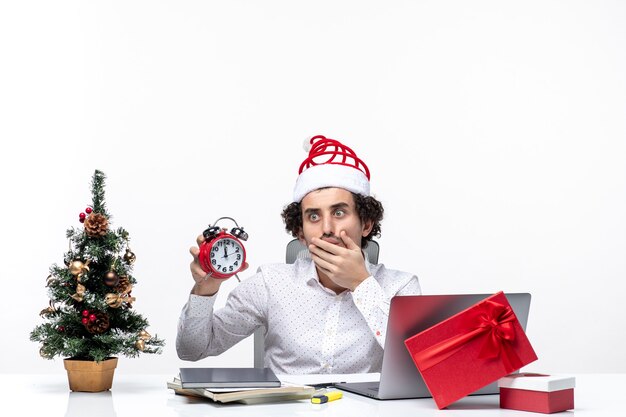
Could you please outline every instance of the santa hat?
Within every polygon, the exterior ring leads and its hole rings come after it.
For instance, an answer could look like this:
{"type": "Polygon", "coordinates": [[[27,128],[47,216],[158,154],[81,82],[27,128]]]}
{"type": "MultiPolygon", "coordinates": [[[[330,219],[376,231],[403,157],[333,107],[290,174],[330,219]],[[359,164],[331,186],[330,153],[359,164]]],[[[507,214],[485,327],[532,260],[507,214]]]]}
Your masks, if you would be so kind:
{"type": "Polygon", "coordinates": [[[294,190],[293,201],[298,203],[310,192],[325,187],[336,187],[345,189],[354,193],[369,196],[370,192],[370,176],[368,167],[356,154],[353,150],[336,140],[327,138],[321,135],[317,135],[305,141],[305,150],[309,151],[308,157],[300,164],[299,173],[294,190]]]}

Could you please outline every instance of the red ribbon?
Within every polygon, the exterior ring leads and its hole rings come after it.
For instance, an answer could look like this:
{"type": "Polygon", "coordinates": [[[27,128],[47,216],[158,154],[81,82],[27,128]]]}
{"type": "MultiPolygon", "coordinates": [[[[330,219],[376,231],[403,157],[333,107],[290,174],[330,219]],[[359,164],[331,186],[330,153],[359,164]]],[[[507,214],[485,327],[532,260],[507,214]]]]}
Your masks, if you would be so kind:
{"type": "Polygon", "coordinates": [[[365,163],[361,160],[351,148],[334,139],[327,138],[322,135],[316,135],[309,140],[311,147],[308,158],[303,161],[299,169],[299,175],[306,169],[321,164],[334,164],[352,167],[362,171],[366,176],[369,181],[370,175],[369,169],[365,163]]]}
{"type": "Polygon", "coordinates": [[[478,356],[479,359],[492,359],[501,357],[505,370],[509,373],[521,368],[523,365],[521,360],[513,348],[512,343],[516,337],[514,325],[516,318],[510,306],[506,306],[496,302],[486,300],[476,306],[469,314],[463,315],[464,319],[462,326],[467,331],[444,340],[413,355],[414,359],[422,372],[450,357],[463,348],[465,344],[476,338],[480,338],[484,340],[478,356]]]}

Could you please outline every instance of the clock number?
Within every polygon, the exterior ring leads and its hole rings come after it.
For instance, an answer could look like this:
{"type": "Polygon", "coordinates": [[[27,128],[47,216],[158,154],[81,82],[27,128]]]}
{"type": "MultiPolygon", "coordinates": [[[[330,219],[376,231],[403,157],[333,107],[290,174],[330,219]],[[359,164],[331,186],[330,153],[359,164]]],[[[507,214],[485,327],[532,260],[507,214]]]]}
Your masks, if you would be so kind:
{"type": "Polygon", "coordinates": [[[240,247],[238,246],[235,248],[235,252],[238,253],[240,252],[240,247]]]}
{"type": "Polygon", "coordinates": [[[214,252],[217,252],[219,249],[216,245],[213,249],[214,252]]]}
{"type": "Polygon", "coordinates": [[[236,260],[234,263],[235,266],[238,266],[239,264],[238,260],[237,262],[236,260]]]}
{"type": "Polygon", "coordinates": [[[240,260],[241,258],[241,254],[237,254],[237,260],[240,260]]]}
{"type": "Polygon", "coordinates": [[[211,259],[213,260],[211,261],[213,265],[216,265],[216,260],[215,259],[211,259]]]}
{"type": "Polygon", "coordinates": [[[229,269],[230,272],[234,271],[233,270],[233,266],[230,266],[229,269]]]}
{"type": "Polygon", "coordinates": [[[227,272],[227,268],[225,267],[223,267],[222,270],[222,272],[227,272]]]}

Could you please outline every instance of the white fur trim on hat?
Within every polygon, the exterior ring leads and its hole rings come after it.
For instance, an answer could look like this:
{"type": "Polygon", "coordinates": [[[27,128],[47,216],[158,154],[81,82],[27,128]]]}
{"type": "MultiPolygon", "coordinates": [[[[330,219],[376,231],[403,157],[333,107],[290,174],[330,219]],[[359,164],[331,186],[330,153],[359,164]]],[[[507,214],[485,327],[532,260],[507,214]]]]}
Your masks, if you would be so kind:
{"type": "Polygon", "coordinates": [[[310,192],[325,187],[333,187],[342,188],[357,194],[368,196],[370,195],[370,183],[366,175],[361,171],[353,167],[336,164],[324,164],[310,167],[302,172],[297,179],[294,190],[293,201],[299,202],[310,192]]]}

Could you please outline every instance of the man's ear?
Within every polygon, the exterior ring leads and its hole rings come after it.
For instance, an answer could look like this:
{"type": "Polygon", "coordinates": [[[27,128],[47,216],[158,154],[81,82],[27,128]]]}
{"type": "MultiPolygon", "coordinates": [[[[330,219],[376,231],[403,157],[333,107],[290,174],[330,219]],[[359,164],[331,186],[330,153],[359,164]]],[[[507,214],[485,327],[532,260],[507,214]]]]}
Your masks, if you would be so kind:
{"type": "Polygon", "coordinates": [[[364,222],[362,230],[362,237],[367,237],[371,232],[373,228],[374,223],[370,220],[369,220],[365,222],[364,222]]]}

